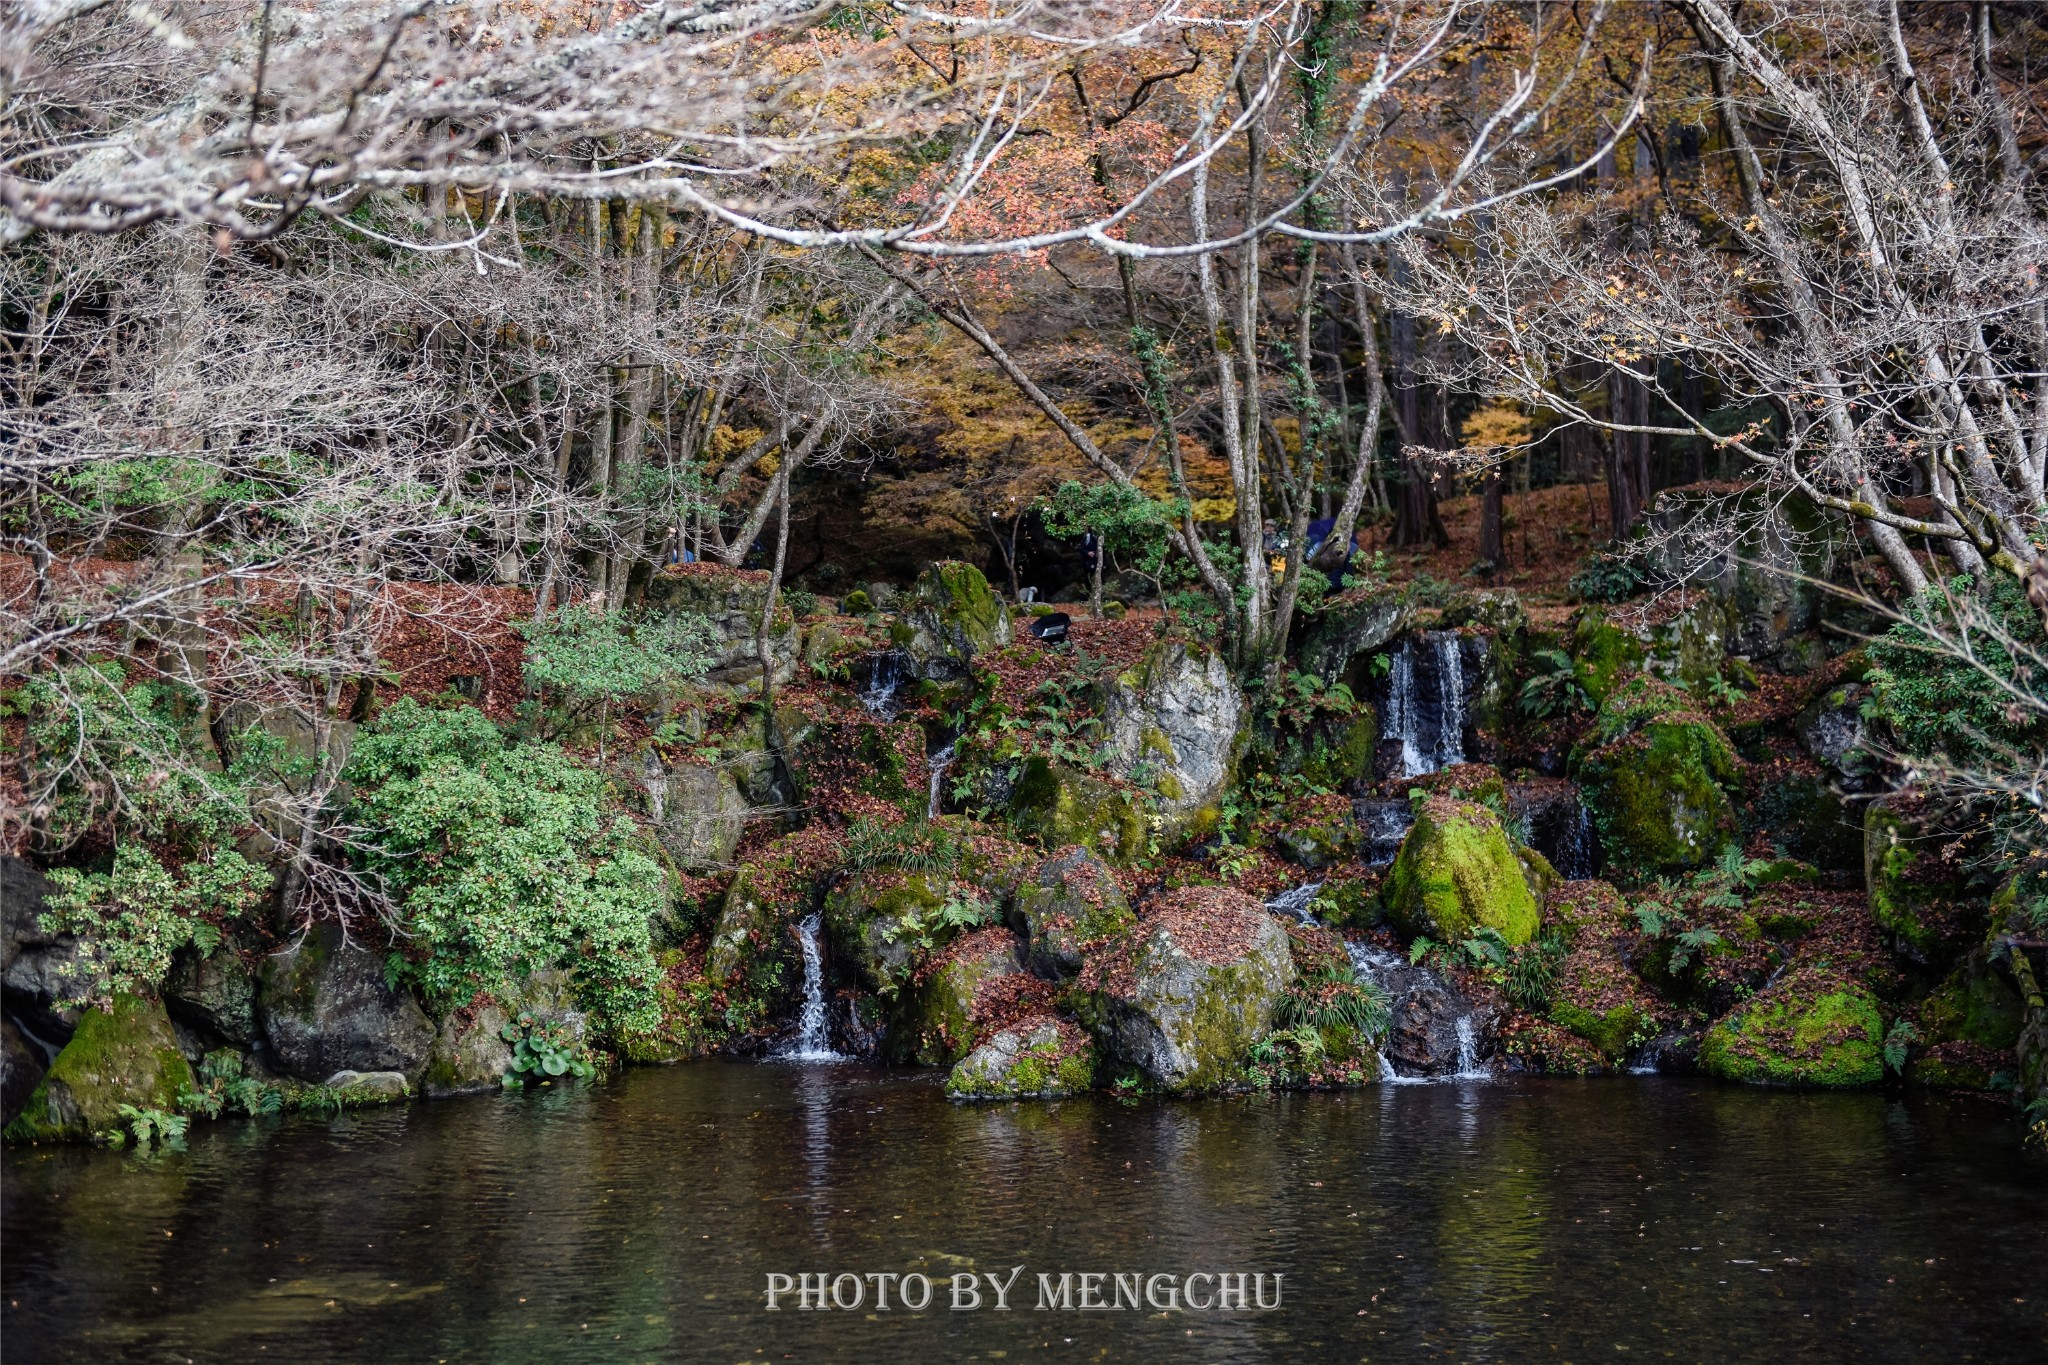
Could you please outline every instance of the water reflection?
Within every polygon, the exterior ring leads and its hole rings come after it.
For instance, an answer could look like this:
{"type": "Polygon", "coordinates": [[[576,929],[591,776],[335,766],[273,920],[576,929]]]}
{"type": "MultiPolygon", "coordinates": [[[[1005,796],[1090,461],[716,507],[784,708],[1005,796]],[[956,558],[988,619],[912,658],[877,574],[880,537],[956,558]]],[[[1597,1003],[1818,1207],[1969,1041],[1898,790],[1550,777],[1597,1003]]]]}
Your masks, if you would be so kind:
{"type": "Polygon", "coordinates": [[[1092,1096],[1052,1105],[951,1106],[930,1079],[860,1068],[704,1065],[630,1073],[610,1083],[309,1120],[205,1126],[184,1153],[155,1158],[49,1148],[4,1156],[4,1328],[9,1361],[306,1360],[588,1361],[853,1357],[905,1361],[1061,1352],[1111,1360],[1612,1358],[1619,1348],[1680,1358],[2039,1359],[2048,1333],[2048,1206],[2042,1165],[2018,1151],[2016,1130],[1998,1110],[1964,1101],[1761,1092],[1659,1079],[1395,1087],[1345,1094],[1129,1104],[1092,1096]],[[1029,1309],[1037,1271],[1278,1271],[1288,1278],[1281,1312],[1214,1315],[950,1314],[943,1276],[1022,1266],[1018,1306],[1029,1309]],[[940,1282],[933,1312],[766,1315],[760,1296],[768,1272],[924,1272],[940,1282]]]}

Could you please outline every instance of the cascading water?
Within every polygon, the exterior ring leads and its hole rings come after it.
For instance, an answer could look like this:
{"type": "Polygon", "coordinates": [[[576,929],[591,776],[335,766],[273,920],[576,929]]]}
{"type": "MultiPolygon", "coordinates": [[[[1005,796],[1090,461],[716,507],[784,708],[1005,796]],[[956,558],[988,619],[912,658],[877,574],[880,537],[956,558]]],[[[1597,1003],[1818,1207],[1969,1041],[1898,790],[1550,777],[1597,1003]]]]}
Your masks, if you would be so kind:
{"type": "Polygon", "coordinates": [[[799,1016],[797,1036],[783,1055],[786,1059],[796,1061],[832,1061],[845,1060],[830,1046],[823,986],[822,950],[820,943],[822,924],[821,913],[814,912],[799,924],[799,939],[804,970],[802,1007],[799,1016]]]}
{"type": "Polygon", "coordinates": [[[1413,807],[1408,800],[1392,798],[1360,798],[1354,805],[1354,816],[1365,835],[1364,857],[1369,866],[1383,866],[1392,862],[1414,821],[1413,807]]]}
{"type": "MultiPolygon", "coordinates": [[[[1363,941],[1346,939],[1345,946],[1356,982],[1373,985],[1387,998],[1391,1014],[1397,1014],[1410,998],[1426,991],[1456,998],[1441,978],[1427,968],[1414,965],[1398,954],[1363,941]]],[[[1406,1075],[1397,1070],[1384,1047],[1379,1052],[1379,1080],[1388,1084],[1425,1084],[1437,1081],[1489,1079],[1490,1073],[1477,1057],[1477,1036],[1472,1012],[1468,1010],[1453,1021],[1457,1047],[1456,1070],[1448,1074],[1406,1075]]],[[[1275,896],[1264,904],[1269,911],[1289,915],[1308,927],[1326,927],[1308,908],[1321,889],[1322,882],[1304,884],[1275,896]]]]}
{"type": "Polygon", "coordinates": [[[858,693],[860,704],[872,714],[893,720],[901,709],[898,696],[903,680],[903,660],[894,650],[869,656],[867,663],[867,675],[858,693]]]}
{"type": "Polygon", "coordinates": [[[929,757],[929,773],[927,821],[938,819],[941,808],[944,775],[954,760],[955,747],[953,742],[949,742],[929,757]]]}
{"type": "Polygon", "coordinates": [[[1385,714],[1385,736],[1400,743],[1401,776],[1418,776],[1464,762],[1463,735],[1468,719],[1463,674],[1461,639],[1456,631],[1427,631],[1403,638],[1393,651],[1388,675],[1385,714]],[[1419,657],[1426,650],[1426,662],[1419,657]]]}
{"type": "Polygon", "coordinates": [[[1433,754],[1435,768],[1443,768],[1465,762],[1462,741],[1466,718],[1459,636],[1450,630],[1429,636],[1436,667],[1435,671],[1438,685],[1438,732],[1433,754]]]}

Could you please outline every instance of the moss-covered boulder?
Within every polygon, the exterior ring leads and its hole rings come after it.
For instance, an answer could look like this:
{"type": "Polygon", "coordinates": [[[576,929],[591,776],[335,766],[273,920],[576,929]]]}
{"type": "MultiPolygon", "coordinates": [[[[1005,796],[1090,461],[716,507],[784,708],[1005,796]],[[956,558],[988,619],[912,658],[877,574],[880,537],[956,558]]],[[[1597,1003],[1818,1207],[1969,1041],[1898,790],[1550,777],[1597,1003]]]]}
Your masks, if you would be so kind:
{"type": "Polygon", "coordinates": [[[1084,848],[1069,848],[1045,859],[1034,873],[1015,893],[1010,921],[1025,938],[1027,962],[1033,971],[1050,979],[1065,980],[1079,971],[1088,948],[1126,929],[1134,919],[1128,900],[1108,865],[1084,848]]]}
{"type": "Polygon", "coordinates": [[[1843,523],[1803,497],[1773,489],[1749,488],[1732,493],[1716,487],[1689,487],[1664,491],[1656,500],[1650,516],[1657,556],[1664,571],[1703,590],[1727,616],[1728,652],[1744,655],[1781,673],[1806,672],[1824,660],[1825,651],[1818,636],[1823,611],[1830,599],[1824,586],[1845,543],[1843,523]]]}
{"type": "Polygon", "coordinates": [[[1918,1007],[1918,1029],[1923,1041],[1932,1046],[1946,1041],[1965,1041],[2007,1052],[2014,1047],[2025,1025],[2025,1005],[2016,986],[2005,970],[1992,962],[1989,949],[1980,945],[1964,958],[1918,1007]]]}
{"type": "Polygon", "coordinates": [[[1459,593],[1441,610],[1440,625],[1458,629],[1467,638],[1467,648],[1476,658],[1476,678],[1465,699],[1471,721],[1479,733],[1499,737],[1516,721],[1516,673],[1528,651],[1530,618],[1518,594],[1507,590],[1472,590],[1459,593]]]}
{"type": "MultiPolygon", "coordinates": [[[[645,608],[650,612],[701,617],[711,626],[713,659],[707,677],[714,682],[755,682],[761,671],[757,638],[771,576],[767,572],[733,569],[710,563],[668,566],[653,574],[645,588],[645,608]]],[[[769,651],[777,686],[795,680],[800,651],[801,629],[783,605],[769,631],[769,651]]]]}
{"type": "Polygon", "coordinates": [[[1875,998],[1863,985],[1820,965],[1795,968],[1714,1025],[1700,1042],[1699,1065],[1708,1074],[1739,1082],[1842,1088],[1876,1084],[1883,1078],[1883,1024],[1875,998]]]}
{"type": "Polygon", "coordinates": [[[1389,917],[1407,936],[1425,936],[1442,943],[1459,943],[1483,927],[1492,927],[1512,946],[1533,940],[1539,924],[1539,903],[1514,846],[1493,809],[1439,794],[1425,800],[1388,873],[1382,896],[1389,917]]]}
{"type": "Polygon", "coordinates": [[[1726,790],[1739,776],[1739,761],[1725,734],[1678,688],[1647,678],[1636,678],[1610,696],[1602,706],[1589,733],[1571,758],[1575,776],[1593,814],[1606,861],[1624,875],[1643,876],[1688,870],[1710,861],[1734,836],[1737,822],[1726,790]]]}
{"type": "Polygon", "coordinates": [[[1979,933],[1987,909],[1970,899],[1961,869],[1944,861],[1942,854],[1952,837],[1920,820],[1911,804],[1895,797],[1869,802],[1864,825],[1864,873],[1872,915],[1899,955],[1919,963],[1936,966],[1953,959],[1954,954],[1979,933]]]}
{"type": "Polygon", "coordinates": [[[749,1027],[783,1003],[799,978],[798,947],[791,927],[812,908],[815,878],[796,837],[777,840],[736,871],[726,891],[705,958],[705,978],[715,988],[726,992],[733,1005],[731,1023],[749,1027]]]}
{"type": "Polygon", "coordinates": [[[1008,812],[1009,823],[1021,834],[1051,848],[1078,844],[1116,863],[1127,863],[1144,854],[1148,841],[1148,810],[1145,796],[1138,791],[1040,756],[1026,760],[1011,790],[1008,812]]]}
{"type": "Polygon", "coordinates": [[[1590,606],[1579,612],[1573,623],[1569,650],[1578,683],[1597,707],[1624,681],[1642,670],[1646,656],[1641,642],[1613,622],[1604,608],[1590,606]]]}
{"type": "Polygon", "coordinates": [[[525,1018],[580,1043],[587,1037],[587,1016],[577,1005],[570,973],[550,968],[507,984],[465,1009],[452,1012],[440,1022],[420,1088],[431,1098],[499,1089],[513,1065],[513,1043],[504,1037],[505,1030],[525,1018]]]}
{"type": "Polygon", "coordinates": [[[945,905],[950,890],[945,877],[890,867],[858,872],[840,881],[825,897],[823,920],[836,967],[875,994],[892,998],[911,975],[919,956],[919,927],[945,905]]]}
{"type": "Polygon", "coordinates": [[[978,568],[960,561],[942,561],[929,565],[919,577],[900,616],[892,628],[892,641],[905,653],[918,677],[938,681],[948,681],[964,677],[973,658],[1010,644],[1011,630],[1007,607],[978,568]]]}
{"type": "Polygon", "coordinates": [[[161,1004],[130,994],[119,994],[104,1007],[86,1008],[73,1035],[7,1131],[10,1141],[82,1141],[123,1128],[119,1107],[123,1104],[175,1113],[180,1095],[194,1087],[190,1065],[179,1048],[169,1017],[161,1004]]]}
{"type": "Polygon", "coordinates": [[[1080,1007],[1107,1055],[1164,1088],[1184,1092],[1213,1089],[1241,1082],[1247,1051],[1270,1032],[1277,1003],[1296,979],[1287,932],[1259,903],[1240,893],[1211,886],[1171,891],[1114,944],[1090,958],[1078,982],[1080,1007]]]}
{"type": "Polygon", "coordinates": [[[985,1100],[1058,1097],[1085,1091],[1091,1084],[1094,1068],[1094,1044],[1087,1034],[1067,1021],[1050,1014],[1033,1015],[996,1031],[953,1067],[946,1084],[946,1095],[957,1100],[985,1100]]]}
{"type": "Polygon", "coordinates": [[[434,1028],[410,992],[388,984],[383,957],[333,923],[314,926],[290,949],[265,957],[259,972],[258,1016],[273,1065],[302,1081],[321,1082],[339,1071],[397,1071],[416,1077],[424,1066],[434,1039],[434,1028]]]}
{"type": "Polygon", "coordinates": [[[1021,940],[1007,928],[982,929],[957,937],[919,970],[912,989],[905,991],[888,1035],[890,1055],[897,1061],[937,1066],[953,1064],[970,1054],[979,1041],[979,1024],[994,1002],[989,998],[1008,981],[1027,976],[1021,960],[1021,940]]]}
{"type": "Polygon", "coordinates": [[[1106,772],[1154,793],[1157,811],[1172,831],[1200,835],[1215,829],[1219,802],[1231,781],[1245,745],[1247,711],[1244,698],[1223,659],[1215,651],[1162,640],[1149,647],[1139,661],[1104,685],[1103,726],[1106,738],[1098,759],[1106,772]]]}

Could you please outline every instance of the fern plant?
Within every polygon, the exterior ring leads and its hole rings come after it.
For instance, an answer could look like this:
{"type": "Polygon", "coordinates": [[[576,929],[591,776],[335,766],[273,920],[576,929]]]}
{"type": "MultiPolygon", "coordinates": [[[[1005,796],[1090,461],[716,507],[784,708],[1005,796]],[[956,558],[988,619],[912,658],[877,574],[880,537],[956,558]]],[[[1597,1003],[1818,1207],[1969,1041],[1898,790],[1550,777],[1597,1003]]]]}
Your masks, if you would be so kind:
{"type": "Polygon", "coordinates": [[[1554,648],[1536,651],[1532,658],[1536,669],[1524,683],[1518,695],[1518,707],[1524,715],[1534,718],[1547,718],[1587,712],[1593,709],[1590,696],[1580,683],[1575,665],[1568,655],[1554,648]]]}

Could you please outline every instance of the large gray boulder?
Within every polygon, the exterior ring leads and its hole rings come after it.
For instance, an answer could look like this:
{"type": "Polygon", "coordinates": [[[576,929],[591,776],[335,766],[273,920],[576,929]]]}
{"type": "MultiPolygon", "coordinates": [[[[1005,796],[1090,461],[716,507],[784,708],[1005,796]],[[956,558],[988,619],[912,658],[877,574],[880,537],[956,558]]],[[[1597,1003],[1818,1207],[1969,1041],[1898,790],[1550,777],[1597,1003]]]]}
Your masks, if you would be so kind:
{"type": "Polygon", "coordinates": [[[577,1005],[569,972],[548,968],[502,988],[476,1009],[451,1012],[438,1026],[421,1087],[429,1099],[499,1089],[514,1063],[513,1043],[503,1036],[508,1027],[527,1017],[536,1024],[554,1026],[579,1043],[587,1038],[588,1016],[577,1005]]]}
{"type": "Polygon", "coordinates": [[[293,947],[265,958],[259,973],[257,1012],[272,1066],[300,1079],[317,1083],[340,1071],[397,1071],[416,1078],[428,1060],[435,1036],[435,1028],[408,991],[388,985],[382,957],[332,923],[315,926],[293,947]]]}
{"type": "Polygon", "coordinates": [[[1205,1091],[1238,1082],[1247,1051],[1270,1032],[1275,1006],[1296,978],[1286,930],[1257,902],[1240,893],[1218,888],[1190,888],[1170,893],[1112,948],[1092,958],[1082,974],[1083,1010],[1104,1049],[1117,1061],[1136,1068],[1154,1083],[1174,1091],[1205,1091]]]}
{"type": "Polygon", "coordinates": [[[959,561],[940,561],[927,566],[919,577],[898,620],[892,625],[892,642],[905,653],[917,677],[937,681],[950,681],[965,677],[973,658],[1010,644],[1011,626],[1007,606],[991,587],[982,571],[959,561]]]}
{"type": "Polygon", "coordinates": [[[246,1047],[257,1037],[254,974],[230,944],[222,944],[211,954],[203,955],[192,945],[181,949],[174,957],[163,987],[164,1001],[174,1019],[190,1027],[201,1029],[228,1043],[246,1047]]]}
{"type": "Polygon", "coordinates": [[[1840,523],[1800,496],[1759,489],[1731,493],[1685,487],[1660,494],[1650,516],[1658,572],[1667,579],[1706,591],[1725,607],[1729,619],[1725,650],[1782,673],[1804,673],[1825,660],[1826,648],[1818,633],[1827,595],[1825,585],[1845,544],[1840,523]]]}
{"type": "Polygon", "coordinates": [[[1026,938],[1026,961],[1034,973],[1057,981],[1069,978],[1081,969],[1085,948],[1125,929],[1134,921],[1129,902],[1107,863],[1083,848],[1068,848],[1046,859],[1030,879],[1016,890],[1011,915],[1012,925],[1026,938]]]}
{"type": "Polygon", "coordinates": [[[1346,680],[1362,696],[1366,679],[1362,666],[1367,657],[1383,649],[1408,629],[1412,622],[1412,609],[1403,590],[1383,588],[1370,591],[1361,590],[1327,602],[1305,629],[1299,655],[1303,670],[1320,676],[1327,684],[1346,680]]]}
{"type": "Polygon", "coordinates": [[[1170,827],[1193,833],[1204,833],[1216,823],[1216,804],[1230,783],[1243,748],[1247,710],[1243,696],[1219,654],[1172,640],[1153,644],[1137,663],[1105,685],[1103,723],[1107,736],[1099,759],[1105,771],[1156,793],[1160,813],[1170,827]]]}
{"type": "Polygon", "coordinates": [[[68,1041],[82,1016],[82,1007],[73,1002],[106,997],[112,988],[106,975],[72,935],[46,932],[40,925],[51,884],[32,865],[14,856],[0,855],[0,995],[7,1007],[37,1036],[59,1046],[68,1041]]]}
{"type": "Polygon", "coordinates": [[[698,870],[729,863],[735,854],[750,807],[733,773],[723,766],[688,762],[666,764],[650,745],[642,756],[642,778],[651,825],[664,848],[683,868],[698,870]]]}

